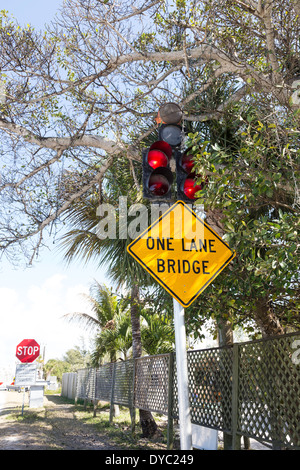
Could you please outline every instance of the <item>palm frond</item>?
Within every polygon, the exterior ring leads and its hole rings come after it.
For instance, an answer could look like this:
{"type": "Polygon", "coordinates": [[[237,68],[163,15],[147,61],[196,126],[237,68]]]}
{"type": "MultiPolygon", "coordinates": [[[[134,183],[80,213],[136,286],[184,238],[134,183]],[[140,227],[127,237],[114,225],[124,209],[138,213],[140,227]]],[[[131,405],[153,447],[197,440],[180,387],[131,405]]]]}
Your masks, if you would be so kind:
{"type": "Polygon", "coordinates": [[[69,322],[76,322],[81,325],[83,325],[84,329],[97,329],[101,327],[100,321],[90,315],[85,313],[78,312],[74,312],[72,313],[68,313],[64,315],[63,314],[63,318],[69,322]]]}

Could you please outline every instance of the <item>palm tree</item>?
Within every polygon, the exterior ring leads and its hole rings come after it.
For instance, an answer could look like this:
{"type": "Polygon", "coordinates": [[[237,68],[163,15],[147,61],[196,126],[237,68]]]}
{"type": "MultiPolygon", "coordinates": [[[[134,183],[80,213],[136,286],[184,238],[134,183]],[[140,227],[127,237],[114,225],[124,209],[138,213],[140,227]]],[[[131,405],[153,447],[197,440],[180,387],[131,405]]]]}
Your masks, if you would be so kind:
{"type": "MultiPolygon", "coordinates": [[[[80,312],[69,313],[64,316],[69,322],[76,321],[82,324],[88,329],[98,332],[95,342],[95,349],[92,355],[92,365],[96,366],[100,364],[101,360],[106,353],[109,353],[111,363],[116,361],[118,352],[125,352],[130,346],[129,340],[130,336],[130,325],[128,307],[126,303],[123,299],[118,299],[117,295],[113,294],[111,289],[95,281],[94,285],[91,288],[91,295],[86,297],[92,309],[94,316],[80,312]]],[[[114,404],[114,415],[119,416],[119,406],[114,404]]]]}
{"type": "Polygon", "coordinates": [[[104,328],[96,335],[94,350],[92,354],[92,365],[97,366],[101,363],[104,356],[108,353],[110,353],[110,361],[113,362],[117,359],[116,354],[121,353],[123,360],[128,360],[132,344],[132,338],[130,316],[129,310],[124,311],[121,307],[112,320],[107,322],[104,328]]]}
{"type": "Polygon", "coordinates": [[[174,335],[174,327],[172,321],[167,317],[163,318],[161,314],[155,313],[151,310],[143,308],[141,312],[142,321],[141,324],[141,332],[143,349],[145,350],[148,355],[162,354],[171,353],[174,349],[175,338],[174,335]]]}
{"type": "MultiPolygon", "coordinates": [[[[98,357],[98,364],[105,353],[110,353],[110,362],[115,362],[117,358],[117,353],[126,351],[122,340],[126,338],[128,348],[128,334],[129,322],[128,307],[123,299],[118,299],[117,295],[113,294],[112,290],[104,285],[100,285],[96,280],[90,290],[91,295],[85,296],[91,306],[94,316],[81,312],[75,312],[64,315],[64,318],[71,322],[75,321],[82,325],[87,329],[97,332],[97,342],[100,346],[93,354],[93,358],[98,357]]],[[[94,365],[96,365],[94,360],[94,365]]]]}
{"type": "MultiPolygon", "coordinates": [[[[97,225],[99,221],[97,210],[99,203],[98,195],[91,194],[89,198],[75,202],[69,211],[66,220],[73,228],[61,238],[61,247],[64,251],[65,259],[70,262],[77,257],[87,262],[93,258],[97,260],[100,266],[107,265],[108,275],[118,286],[122,286],[129,292],[132,333],[132,352],[133,358],[139,358],[142,354],[140,315],[140,286],[150,286],[154,284],[154,280],[127,252],[127,245],[131,242],[131,238],[123,239],[117,238],[113,239],[109,238],[101,239],[97,236],[97,225]]],[[[113,188],[112,201],[118,200],[118,195],[125,195],[119,191],[124,190],[124,182],[128,173],[128,169],[121,160],[117,160],[115,166],[121,165],[123,169],[114,168],[114,172],[111,176],[114,184],[106,183],[108,188],[113,188]],[[120,184],[115,185],[116,177],[119,173],[120,179],[120,184]]],[[[139,413],[143,436],[150,437],[157,431],[157,426],[150,411],[140,410],[139,413]]],[[[133,195],[128,183],[125,189],[127,195],[133,195]]],[[[133,201],[128,200],[128,204],[136,201],[136,194],[134,194],[133,201]]]]}

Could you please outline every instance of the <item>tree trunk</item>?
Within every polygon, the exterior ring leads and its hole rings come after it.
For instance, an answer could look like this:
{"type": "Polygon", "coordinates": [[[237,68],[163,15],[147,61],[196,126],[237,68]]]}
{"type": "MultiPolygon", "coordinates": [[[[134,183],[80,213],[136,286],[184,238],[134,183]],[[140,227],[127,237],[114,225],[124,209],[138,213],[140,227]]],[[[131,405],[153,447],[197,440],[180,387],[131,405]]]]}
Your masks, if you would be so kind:
{"type": "Polygon", "coordinates": [[[233,343],[233,332],[231,322],[222,318],[218,320],[218,327],[219,345],[220,347],[225,346],[232,345],[233,343]]]}
{"type": "MultiPolygon", "coordinates": [[[[221,319],[218,319],[218,337],[219,345],[220,347],[232,345],[233,343],[233,332],[231,322],[223,318],[219,318],[221,319]]],[[[224,450],[232,450],[233,438],[232,434],[224,432],[223,431],[224,450]]]]}
{"type": "MultiPolygon", "coordinates": [[[[120,414],[120,410],[119,405],[115,404],[113,406],[113,411],[112,416],[114,417],[118,417],[120,414]]],[[[116,353],[114,350],[110,355],[110,362],[113,363],[117,361],[116,353]]]]}
{"type": "MultiPolygon", "coordinates": [[[[132,340],[133,358],[135,359],[141,357],[142,353],[141,332],[140,326],[139,303],[139,290],[138,285],[134,284],[132,288],[131,293],[131,312],[132,334],[132,340]]],[[[140,408],[139,413],[140,419],[140,423],[142,430],[142,437],[152,437],[156,433],[157,429],[157,425],[150,411],[142,410],[140,408]]]]}
{"type": "Polygon", "coordinates": [[[279,335],[284,334],[284,330],[275,314],[272,310],[272,308],[269,303],[267,298],[258,298],[255,302],[255,313],[254,311],[256,321],[260,328],[262,332],[262,337],[267,337],[279,335]]]}
{"type": "Polygon", "coordinates": [[[140,324],[139,305],[139,288],[137,285],[133,285],[131,292],[131,313],[132,335],[132,340],[133,358],[135,359],[141,357],[142,353],[141,334],[140,324]]]}

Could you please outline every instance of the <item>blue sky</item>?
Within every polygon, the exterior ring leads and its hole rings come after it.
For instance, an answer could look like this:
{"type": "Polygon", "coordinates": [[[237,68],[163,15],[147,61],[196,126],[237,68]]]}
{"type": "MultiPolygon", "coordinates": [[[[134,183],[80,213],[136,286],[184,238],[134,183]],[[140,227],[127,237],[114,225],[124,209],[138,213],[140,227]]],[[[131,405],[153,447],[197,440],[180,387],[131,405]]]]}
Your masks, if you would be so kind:
{"type": "Polygon", "coordinates": [[[43,27],[45,23],[49,23],[55,16],[64,0],[37,1],[39,0],[0,0],[0,10],[4,9],[9,11],[17,19],[20,24],[29,23],[36,27],[38,29],[43,27]]]}
{"type": "MultiPolygon", "coordinates": [[[[89,312],[89,307],[81,294],[88,293],[90,286],[95,278],[99,282],[109,283],[105,277],[105,273],[97,268],[96,263],[92,263],[87,266],[77,263],[67,267],[57,249],[56,245],[49,243],[49,249],[43,249],[38,259],[31,268],[26,269],[22,267],[14,268],[3,259],[0,263],[0,381],[2,372],[8,369],[14,376],[15,365],[18,361],[15,356],[17,344],[24,339],[31,338],[35,339],[45,351],[45,357],[46,361],[52,358],[61,358],[65,352],[81,342],[82,335],[87,343],[88,335],[77,326],[72,325],[61,319],[62,315],[70,312],[79,311],[89,312]]],[[[51,21],[62,4],[62,0],[53,0],[46,2],[35,0],[0,0],[0,10],[4,9],[12,13],[21,25],[29,23],[38,29],[43,28],[44,24],[51,21]]]]}

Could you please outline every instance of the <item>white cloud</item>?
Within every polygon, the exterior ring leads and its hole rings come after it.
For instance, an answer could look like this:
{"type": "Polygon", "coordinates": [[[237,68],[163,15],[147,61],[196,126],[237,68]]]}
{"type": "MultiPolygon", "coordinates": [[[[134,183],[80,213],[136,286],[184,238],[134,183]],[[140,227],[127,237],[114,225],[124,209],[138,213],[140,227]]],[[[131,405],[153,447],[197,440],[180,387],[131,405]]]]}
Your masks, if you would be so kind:
{"type": "Polygon", "coordinates": [[[88,286],[73,282],[65,275],[57,273],[46,278],[42,279],[40,283],[36,281],[23,288],[0,287],[1,311],[0,348],[0,366],[16,362],[15,353],[17,344],[25,338],[33,338],[41,345],[41,354],[45,346],[45,357],[46,361],[52,358],[61,358],[66,351],[80,344],[80,336],[84,337],[87,342],[87,334],[77,325],[68,323],[61,318],[64,314],[76,311],[91,313],[88,304],[81,294],[88,293],[88,286]]]}
{"type": "Polygon", "coordinates": [[[42,303],[46,301],[55,301],[56,297],[60,294],[63,287],[63,282],[67,276],[59,274],[54,274],[49,278],[44,281],[41,285],[33,285],[29,287],[27,296],[30,301],[34,304],[42,303]]]}

